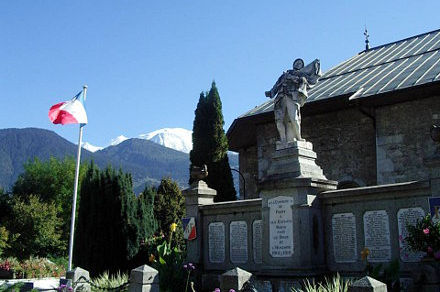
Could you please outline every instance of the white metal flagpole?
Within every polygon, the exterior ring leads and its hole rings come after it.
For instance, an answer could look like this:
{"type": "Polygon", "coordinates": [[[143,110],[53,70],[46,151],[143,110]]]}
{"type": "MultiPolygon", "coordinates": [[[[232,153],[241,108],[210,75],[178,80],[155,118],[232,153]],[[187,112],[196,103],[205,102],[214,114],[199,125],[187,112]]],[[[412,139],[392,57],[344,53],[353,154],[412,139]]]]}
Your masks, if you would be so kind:
{"type": "MultiPolygon", "coordinates": [[[[72,205],[71,224],[70,232],[69,247],[68,271],[72,270],[73,247],[74,235],[75,218],[76,210],[77,192],[78,188],[79,174],[80,161],[81,149],[82,140],[83,128],[85,124],[80,124],[79,129],[79,137],[77,154],[77,158],[75,176],[74,188],[72,205]]],[[[86,99],[87,89],[87,85],[83,85],[83,94],[84,100],[86,99]]]]}

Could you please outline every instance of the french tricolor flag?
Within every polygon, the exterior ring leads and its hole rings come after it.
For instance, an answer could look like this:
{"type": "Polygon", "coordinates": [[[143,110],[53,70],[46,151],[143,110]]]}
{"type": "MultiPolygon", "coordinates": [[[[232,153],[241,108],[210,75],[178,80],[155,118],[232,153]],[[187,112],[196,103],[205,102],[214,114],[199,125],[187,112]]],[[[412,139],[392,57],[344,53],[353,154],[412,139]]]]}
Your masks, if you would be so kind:
{"type": "Polygon", "coordinates": [[[52,123],[65,125],[66,124],[87,124],[88,121],[86,112],[84,106],[84,100],[83,91],[79,93],[69,101],[63,102],[57,104],[52,106],[49,111],[48,116],[52,123]]]}

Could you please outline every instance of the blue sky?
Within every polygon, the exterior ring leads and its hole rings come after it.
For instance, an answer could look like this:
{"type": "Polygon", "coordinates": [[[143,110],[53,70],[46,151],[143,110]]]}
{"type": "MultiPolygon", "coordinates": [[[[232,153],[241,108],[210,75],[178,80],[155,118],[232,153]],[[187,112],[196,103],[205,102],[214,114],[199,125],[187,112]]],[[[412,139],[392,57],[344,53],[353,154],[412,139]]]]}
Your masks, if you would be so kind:
{"type": "Polygon", "coordinates": [[[294,58],[302,57],[307,63],[318,57],[324,71],[363,50],[364,46],[363,30],[366,23],[369,31],[371,47],[440,28],[438,20],[440,1],[219,1],[126,1],[0,0],[0,101],[0,128],[38,127],[52,130],[71,141],[77,141],[77,126],[52,125],[46,116],[50,105],[72,98],[86,82],[89,87],[86,104],[89,121],[84,133],[84,140],[99,146],[107,145],[110,140],[121,134],[131,137],[165,127],[179,127],[192,129],[195,108],[201,91],[209,90],[212,80],[216,81],[222,99],[226,130],[236,117],[266,100],[264,91],[270,89],[282,71],[290,67],[294,58]]]}

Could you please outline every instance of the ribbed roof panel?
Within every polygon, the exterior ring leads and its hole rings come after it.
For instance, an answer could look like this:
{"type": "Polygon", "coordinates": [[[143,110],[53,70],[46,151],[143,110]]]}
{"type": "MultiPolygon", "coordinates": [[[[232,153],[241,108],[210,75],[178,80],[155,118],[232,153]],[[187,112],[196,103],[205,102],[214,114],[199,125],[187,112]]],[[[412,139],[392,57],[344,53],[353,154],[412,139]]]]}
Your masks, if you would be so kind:
{"type": "MultiPolygon", "coordinates": [[[[321,77],[317,85],[309,91],[309,97],[307,102],[313,102],[348,94],[358,92],[356,98],[361,98],[373,95],[434,82],[440,80],[440,30],[437,30],[363,51],[329,70],[321,77]]],[[[240,118],[267,112],[273,110],[273,100],[269,100],[244,114],[240,118]]]]}

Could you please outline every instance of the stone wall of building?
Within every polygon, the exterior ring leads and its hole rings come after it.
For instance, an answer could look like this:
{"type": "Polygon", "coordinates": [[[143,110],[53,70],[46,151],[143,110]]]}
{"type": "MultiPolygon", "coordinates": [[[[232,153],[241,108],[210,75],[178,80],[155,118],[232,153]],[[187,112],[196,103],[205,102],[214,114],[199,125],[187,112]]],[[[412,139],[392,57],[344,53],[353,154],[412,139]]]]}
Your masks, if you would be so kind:
{"type": "Polygon", "coordinates": [[[317,154],[317,164],[321,166],[327,178],[342,183],[349,183],[353,182],[359,186],[372,185],[376,184],[375,139],[375,132],[373,120],[358,109],[352,108],[303,118],[302,123],[302,136],[308,141],[312,142],[314,150],[317,154]]]}
{"type": "Polygon", "coordinates": [[[440,114],[440,104],[438,96],[422,99],[381,107],[376,109],[377,141],[377,184],[383,184],[427,179],[430,171],[424,162],[433,155],[437,147],[430,137],[430,128],[433,123],[439,124],[440,114]]]}
{"type": "MultiPolygon", "coordinates": [[[[317,154],[317,164],[321,166],[327,178],[342,183],[354,183],[359,186],[372,185],[376,184],[376,161],[374,121],[357,109],[347,109],[319,115],[304,117],[302,123],[302,135],[308,141],[313,143],[314,150],[317,154]]],[[[257,124],[257,147],[252,147],[240,151],[240,170],[246,178],[246,198],[258,198],[256,178],[261,179],[266,176],[270,163],[272,155],[275,150],[275,144],[278,139],[278,134],[274,123],[257,124]]]]}

